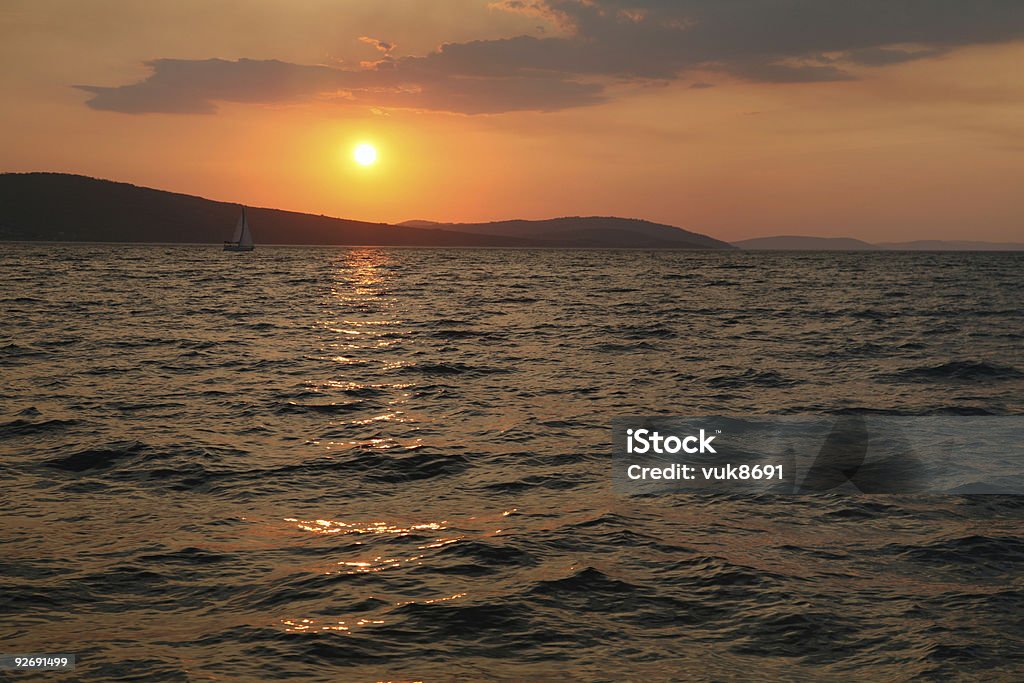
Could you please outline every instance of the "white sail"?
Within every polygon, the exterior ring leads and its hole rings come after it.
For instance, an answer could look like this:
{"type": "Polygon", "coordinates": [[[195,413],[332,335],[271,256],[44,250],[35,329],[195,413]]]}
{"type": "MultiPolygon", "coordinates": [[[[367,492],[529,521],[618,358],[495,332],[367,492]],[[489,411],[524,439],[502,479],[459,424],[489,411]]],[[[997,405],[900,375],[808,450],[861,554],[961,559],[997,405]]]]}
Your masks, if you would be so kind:
{"type": "Polygon", "coordinates": [[[231,241],[237,243],[241,241],[243,233],[247,232],[247,224],[244,207],[241,214],[238,219],[234,233],[231,241]]]}
{"type": "Polygon", "coordinates": [[[251,230],[248,223],[246,210],[243,205],[235,230],[232,240],[224,243],[224,251],[243,252],[253,251],[254,245],[251,230]]]}
{"type": "Polygon", "coordinates": [[[243,206],[242,216],[240,220],[240,234],[237,240],[240,246],[247,247],[252,247],[253,243],[252,234],[247,219],[245,210],[243,206]]]}

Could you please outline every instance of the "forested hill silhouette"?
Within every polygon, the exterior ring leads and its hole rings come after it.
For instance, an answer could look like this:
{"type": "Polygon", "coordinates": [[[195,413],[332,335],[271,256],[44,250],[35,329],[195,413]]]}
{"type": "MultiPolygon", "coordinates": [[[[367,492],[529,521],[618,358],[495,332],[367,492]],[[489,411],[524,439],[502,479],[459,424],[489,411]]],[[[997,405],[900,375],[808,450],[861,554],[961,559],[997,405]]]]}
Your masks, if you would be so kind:
{"type": "Polygon", "coordinates": [[[485,223],[440,223],[422,220],[406,221],[398,225],[410,227],[432,227],[471,233],[530,239],[558,240],[570,243],[587,243],[593,246],[618,246],[627,243],[633,246],[655,248],[726,249],[737,248],[732,245],[705,235],[689,231],[676,227],[644,220],[602,216],[566,217],[538,220],[508,220],[485,223]]]}
{"type": "MultiPolygon", "coordinates": [[[[0,240],[190,243],[220,243],[230,236],[240,209],[236,204],[77,175],[54,173],[0,173],[0,240]]],[[[529,224],[531,229],[506,235],[487,228],[501,224],[424,224],[417,227],[366,222],[266,208],[249,208],[248,216],[257,244],[453,246],[678,248],[683,249],[728,249],[732,246],[695,233],[632,219],[585,218],[555,219],[548,221],[510,221],[506,224],[529,224]]]]}
{"type": "MultiPolygon", "coordinates": [[[[120,242],[217,243],[229,238],[239,214],[239,205],[77,175],[49,173],[0,174],[0,239],[120,242]]],[[[264,244],[325,244],[468,246],[530,246],[522,241],[433,230],[424,230],[271,209],[249,208],[248,216],[256,242],[264,244]]]]}

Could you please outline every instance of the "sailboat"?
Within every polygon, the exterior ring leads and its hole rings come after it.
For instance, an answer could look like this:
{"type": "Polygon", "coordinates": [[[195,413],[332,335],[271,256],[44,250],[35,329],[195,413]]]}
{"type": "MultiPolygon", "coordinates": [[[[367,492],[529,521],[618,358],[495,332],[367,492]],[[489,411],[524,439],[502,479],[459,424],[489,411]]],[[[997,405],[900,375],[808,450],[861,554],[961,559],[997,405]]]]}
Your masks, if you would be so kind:
{"type": "Polygon", "coordinates": [[[224,242],[224,251],[239,252],[247,252],[254,250],[254,245],[250,228],[247,219],[245,207],[243,205],[232,240],[224,242]]]}

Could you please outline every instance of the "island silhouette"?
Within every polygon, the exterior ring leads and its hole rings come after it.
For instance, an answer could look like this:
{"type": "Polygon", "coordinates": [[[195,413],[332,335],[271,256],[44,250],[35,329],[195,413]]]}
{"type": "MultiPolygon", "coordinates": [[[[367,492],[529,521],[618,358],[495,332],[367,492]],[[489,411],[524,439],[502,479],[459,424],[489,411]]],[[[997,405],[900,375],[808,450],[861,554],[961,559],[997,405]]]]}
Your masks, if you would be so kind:
{"type": "MultiPolygon", "coordinates": [[[[697,250],[822,251],[1024,251],[1024,243],[957,240],[920,240],[908,242],[870,243],[856,238],[786,235],[754,238],[730,243],[699,233],[642,219],[607,216],[579,216],[532,220],[508,220],[479,223],[446,223],[427,220],[410,220],[395,224],[369,222],[269,208],[248,207],[248,215],[257,244],[296,245],[462,247],[601,248],[697,250]]],[[[0,241],[37,241],[220,244],[230,236],[239,214],[239,204],[74,174],[43,172],[0,173],[0,241]]]]}

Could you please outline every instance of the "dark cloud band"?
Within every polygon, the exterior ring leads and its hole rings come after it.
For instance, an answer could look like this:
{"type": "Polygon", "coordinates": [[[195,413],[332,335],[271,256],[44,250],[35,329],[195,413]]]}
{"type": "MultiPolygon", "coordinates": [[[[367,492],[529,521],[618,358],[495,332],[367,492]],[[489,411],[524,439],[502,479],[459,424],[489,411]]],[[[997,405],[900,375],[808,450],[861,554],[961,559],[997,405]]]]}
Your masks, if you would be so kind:
{"type": "Polygon", "coordinates": [[[360,38],[374,47],[382,58],[356,69],[294,64],[271,60],[188,60],[158,59],[148,63],[153,73],[138,83],[115,87],[77,86],[93,95],[87,104],[94,109],[131,113],[211,113],[219,102],[284,102],[323,98],[387,107],[403,107],[474,114],[528,110],[551,111],[603,102],[606,84],[613,80],[673,81],[695,71],[760,82],[812,83],[855,79],[857,70],[932,57],[960,46],[1017,40],[1024,38],[1024,3],[1017,0],[639,0],[508,0],[494,4],[505,10],[543,15],[563,28],[564,36],[543,38],[529,36],[448,44],[422,57],[395,57],[393,44],[373,38],[360,38]]]}

